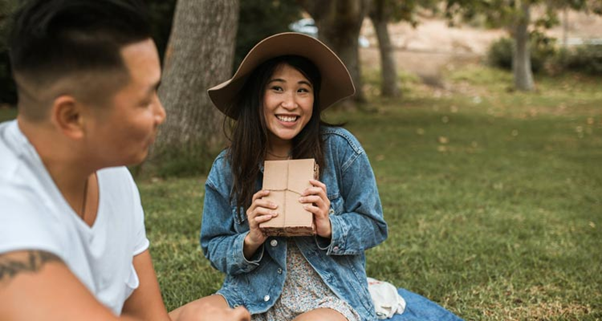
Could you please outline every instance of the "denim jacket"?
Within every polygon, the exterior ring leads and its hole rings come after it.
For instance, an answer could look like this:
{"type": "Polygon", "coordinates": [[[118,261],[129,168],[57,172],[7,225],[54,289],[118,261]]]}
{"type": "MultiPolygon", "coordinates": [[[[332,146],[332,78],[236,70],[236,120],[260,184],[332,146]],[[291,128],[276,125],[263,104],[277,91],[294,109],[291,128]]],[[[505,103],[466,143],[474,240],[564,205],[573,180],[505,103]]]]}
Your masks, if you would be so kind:
{"type": "MultiPolygon", "coordinates": [[[[243,241],[249,230],[245,215],[238,215],[234,197],[231,202],[230,194],[233,185],[230,165],[224,150],[215,160],[205,185],[205,195],[200,240],[203,252],[215,268],[226,274],[223,286],[217,293],[225,297],[231,307],[244,306],[253,314],[263,313],[273,306],[281,294],[286,276],[286,242],[294,241],[303,255],[329,288],[340,298],[346,301],[356,310],[363,320],[377,320],[369,291],[366,277],[364,251],[379,244],[387,238],[387,225],[383,218],[382,208],[373,172],[365,152],[355,137],[345,129],[336,127],[324,127],[322,131],[325,142],[325,166],[321,169],[321,180],[327,187],[327,195],[331,203],[330,218],[333,236],[329,240],[318,236],[288,238],[284,237],[269,237],[249,261],[245,258],[243,252],[243,241]]],[[[262,177],[258,177],[257,191],[261,188],[262,177]]]]}

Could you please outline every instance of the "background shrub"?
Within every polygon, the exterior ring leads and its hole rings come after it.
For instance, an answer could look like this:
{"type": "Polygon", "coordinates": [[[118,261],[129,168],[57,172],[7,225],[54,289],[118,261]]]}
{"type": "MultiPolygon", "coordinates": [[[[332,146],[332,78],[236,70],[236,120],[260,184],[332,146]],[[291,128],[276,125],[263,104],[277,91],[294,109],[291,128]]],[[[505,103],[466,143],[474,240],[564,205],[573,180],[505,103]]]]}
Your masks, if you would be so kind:
{"type": "Polygon", "coordinates": [[[491,66],[507,70],[512,70],[513,40],[507,37],[503,37],[491,43],[488,50],[486,58],[487,63],[491,66]]]}
{"type": "MultiPolygon", "coordinates": [[[[555,56],[556,52],[555,45],[555,39],[548,37],[541,33],[537,32],[531,33],[530,44],[531,64],[533,73],[537,73],[543,70],[545,65],[548,60],[555,56]]],[[[514,40],[508,37],[504,37],[495,41],[491,44],[487,53],[486,60],[489,65],[506,70],[512,70],[512,61],[514,46],[514,40]]]]}
{"type": "Polygon", "coordinates": [[[588,74],[596,76],[602,76],[602,44],[585,44],[587,45],[582,45],[569,49],[563,49],[559,51],[552,63],[555,69],[561,71],[569,71],[588,74]]]}

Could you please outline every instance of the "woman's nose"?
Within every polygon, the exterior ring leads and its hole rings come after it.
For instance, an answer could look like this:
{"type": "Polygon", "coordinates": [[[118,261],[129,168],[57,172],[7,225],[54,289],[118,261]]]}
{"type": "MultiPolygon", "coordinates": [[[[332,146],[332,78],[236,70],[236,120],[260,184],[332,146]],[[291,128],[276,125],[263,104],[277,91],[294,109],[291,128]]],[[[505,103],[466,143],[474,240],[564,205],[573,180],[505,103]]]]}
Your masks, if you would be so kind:
{"type": "Polygon", "coordinates": [[[295,94],[288,94],[284,95],[283,99],[282,104],[283,107],[289,109],[293,109],[297,107],[298,105],[296,102],[294,95],[295,94]]]}

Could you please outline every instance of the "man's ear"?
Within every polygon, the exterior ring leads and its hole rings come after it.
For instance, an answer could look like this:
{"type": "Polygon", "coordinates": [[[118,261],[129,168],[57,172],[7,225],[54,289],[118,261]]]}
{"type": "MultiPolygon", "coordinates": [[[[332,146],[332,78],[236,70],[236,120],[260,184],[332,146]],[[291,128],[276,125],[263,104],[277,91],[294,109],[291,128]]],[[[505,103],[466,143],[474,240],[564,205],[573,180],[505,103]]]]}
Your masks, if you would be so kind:
{"type": "Polygon", "coordinates": [[[84,115],[83,110],[84,106],[72,96],[67,95],[63,95],[56,98],[51,109],[51,119],[55,126],[65,135],[73,139],[81,139],[84,134],[84,115]]]}

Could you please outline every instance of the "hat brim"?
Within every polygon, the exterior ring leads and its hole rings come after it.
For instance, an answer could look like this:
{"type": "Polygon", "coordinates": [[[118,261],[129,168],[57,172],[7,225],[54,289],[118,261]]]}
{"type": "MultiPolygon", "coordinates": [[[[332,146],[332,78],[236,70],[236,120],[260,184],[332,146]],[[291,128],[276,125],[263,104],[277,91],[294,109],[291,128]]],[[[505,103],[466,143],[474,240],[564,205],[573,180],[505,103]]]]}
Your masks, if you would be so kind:
{"type": "Polygon", "coordinates": [[[217,108],[229,117],[237,120],[238,114],[237,108],[228,108],[245,83],[248,76],[252,73],[254,69],[267,60],[280,56],[289,55],[295,55],[305,57],[315,64],[320,72],[322,80],[319,95],[319,107],[322,111],[342,99],[352,96],[356,91],[347,68],[334,52],[316,38],[299,33],[287,32],[274,35],[264,39],[251,49],[242,62],[232,78],[207,90],[209,97],[217,108]]]}

